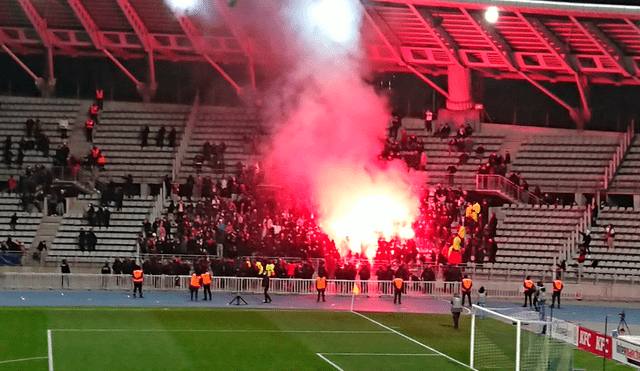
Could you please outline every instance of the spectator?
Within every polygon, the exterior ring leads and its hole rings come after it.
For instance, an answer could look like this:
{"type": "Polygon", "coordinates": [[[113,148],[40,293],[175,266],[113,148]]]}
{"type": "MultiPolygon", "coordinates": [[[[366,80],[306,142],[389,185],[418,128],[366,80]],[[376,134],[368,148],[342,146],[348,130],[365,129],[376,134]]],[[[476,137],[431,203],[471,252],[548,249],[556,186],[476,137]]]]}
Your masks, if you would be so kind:
{"type": "Polygon", "coordinates": [[[11,230],[14,231],[16,230],[17,222],[18,222],[18,218],[17,213],[13,213],[13,214],[10,219],[9,225],[11,230]]]}
{"type": "Polygon", "coordinates": [[[81,252],[84,252],[86,249],[87,251],[87,235],[83,228],[81,228],[81,229],[78,236],[78,246],[81,252]]]}
{"type": "Polygon", "coordinates": [[[615,235],[615,231],[614,227],[610,224],[605,228],[605,237],[607,245],[607,251],[611,251],[614,247],[615,235]]]}
{"type": "Polygon", "coordinates": [[[98,243],[97,237],[93,230],[93,228],[90,228],[89,231],[86,236],[87,246],[88,251],[95,251],[96,249],[97,241],[98,243]]]}
{"type": "Polygon", "coordinates": [[[59,127],[61,138],[63,141],[67,139],[68,137],[69,121],[66,119],[60,119],[59,122],[59,127]]]}
{"type": "Polygon", "coordinates": [[[177,132],[175,127],[171,129],[171,130],[168,137],[168,146],[172,148],[176,147],[177,132]]]}
{"type": "Polygon", "coordinates": [[[164,145],[164,140],[166,132],[166,130],[164,126],[163,127],[162,125],[157,134],[156,141],[156,146],[162,148],[164,145]]]}
{"type": "Polygon", "coordinates": [[[141,143],[141,147],[145,148],[148,144],[148,139],[150,131],[150,129],[148,125],[146,125],[142,130],[140,134],[141,143]]]}

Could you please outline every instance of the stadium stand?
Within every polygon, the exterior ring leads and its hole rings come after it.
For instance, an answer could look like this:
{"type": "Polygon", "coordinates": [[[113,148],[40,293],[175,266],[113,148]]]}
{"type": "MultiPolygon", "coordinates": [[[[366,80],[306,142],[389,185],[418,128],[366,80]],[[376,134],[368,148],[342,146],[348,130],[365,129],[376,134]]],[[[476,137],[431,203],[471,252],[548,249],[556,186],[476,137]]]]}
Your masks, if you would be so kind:
{"type": "MultiPolygon", "coordinates": [[[[11,148],[14,155],[14,162],[17,155],[20,140],[27,137],[26,121],[30,118],[39,119],[42,132],[49,138],[51,150],[48,157],[44,157],[42,153],[34,149],[26,150],[23,167],[34,167],[38,164],[51,164],[54,151],[61,146],[63,141],[59,129],[59,120],[64,119],[69,120],[69,134],[73,129],[82,101],[78,100],[14,97],[0,97],[0,137],[3,141],[7,136],[11,136],[13,143],[11,148]]],[[[20,172],[15,167],[9,168],[5,165],[0,165],[0,181],[6,181],[12,176],[20,172]]]]}
{"type": "Polygon", "coordinates": [[[585,264],[584,275],[593,277],[597,274],[599,278],[608,279],[613,278],[622,279],[635,275],[640,267],[640,255],[638,251],[640,236],[640,212],[631,208],[605,206],[600,211],[597,220],[597,226],[591,226],[592,241],[590,247],[590,255],[585,264]],[[608,225],[612,225],[616,232],[614,248],[609,251],[605,238],[605,229],[608,225]],[[592,266],[594,261],[597,261],[597,267],[592,266]]]}
{"type": "Polygon", "coordinates": [[[608,191],[614,193],[640,193],[640,138],[636,137],[632,142],[628,150],[609,187],[608,191]]]}
{"type": "Polygon", "coordinates": [[[473,145],[473,149],[469,155],[469,159],[466,165],[459,165],[459,151],[448,151],[448,141],[454,137],[453,135],[444,139],[424,134],[423,131],[406,131],[411,134],[415,134],[422,139],[428,159],[425,170],[429,173],[428,184],[446,184],[447,169],[449,165],[453,165],[458,169],[454,176],[454,187],[464,189],[474,189],[476,183],[475,176],[478,171],[478,167],[485,164],[490,153],[499,153],[501,149],[504,139],[504,135],[494,134],[481,134],[475,133],[470,137],[473,145]],[[477,156],[476,150],[480,144],[485,150],[484,156],[477,156]]]}
{"type": "Polygon", "coordinates": [[[496,256],[496,262],[487,266],[498,270],[545,271],[554,269],[555,258],[559,257],[568,238],[584,216],[586,210],[584,207],[535,205],[509,205],[499,209],[496,213],[499,219],[496,238],[498,249],[496,256]]]}
{"type": "MultiPolygon", "coordinates": [[[[122,210],[118,210],[109,206],[111,212],[110,227],[92,227],[99,240],[95,251],[81,253],[78,247],[78,237],[81,227],[87,232],[91,227],[82,213],[71,212],[65,214],[55,239],[49,252],[48,259],[53,260],[64,258],[74,261],[97,261],[112,260],[116,257],[135,257],[137,252],[137,243],[142,231],[142,222],[149,217],[154,198],[148,197],[142,198],[136,196],[124,200],[122,210]]],[[[99,199],[97,195],[80,196],[78,201],[99,205],[99,199]]]]}
{"type": "Polygon", "coordinates": [[[605,171],[619,144],[622,136],[588,135],[573,135],[551,136],[546,135],[542,136],[531,136],[522,144],[510,170],[521,173],[531,186],[539,185],[543,192],[591,192],[602,187],[605,171]]]}
{"type": "Polygon", "coordinates": [[[19,241],[23,243],[27,249],[33,242],[41,220],[44,215],[39,212],[35,212],[31,213],[23,211],[20,196],[16,194],[0,193],[0,242],[5,242],[9,236],[15,242],[19,241]],[[15,230],[12,230],[9,223],[11,218],[14,213],[17,215],[18,219],[15,230]]]}
{"type": "Polygon", "coordinates": [[[104,106],[104,111],[100,112],[99,121],[94,134],[94,144],[98,146],[105,155],[107,161],[106,170],[100,178],[121,179],[129,174],[134,175],[135,183],[159,183],[164,176],[171,173],[175,150],[167,145],[167,137],[172,128],[176,128],[177,132],[176,148],[179,145],[191,107],[184,105],[130,103],[107,102],[104,106]],[[140,133],[147,124],[151,128],[147,147],[141,147],[140,133]],[[156,146],[156,135],[163,125],[166,130],[163,148],[156,146]]]}
{"type": "Polygon", "coordinates": [[[202,174],[203,176],[217,174],[230,174],[235,172],[235,165],[239,162],[246,165],[251,156],[250,145],[251,138],[259,132],[257,113],[251,109],[204,106],[200,106],[200,113],[189,142],[187,151],[183,159],[180,169],[180,173],[177,178],[180,182],[184,182],[189,175],[202,174]],[[207,140],[212,145],[217,145],[224,141],[226,148],[224,155],[224,169],[214,169],[206,162],[199,172],[193,159],[203,151],[203,146],[207,140]]]}

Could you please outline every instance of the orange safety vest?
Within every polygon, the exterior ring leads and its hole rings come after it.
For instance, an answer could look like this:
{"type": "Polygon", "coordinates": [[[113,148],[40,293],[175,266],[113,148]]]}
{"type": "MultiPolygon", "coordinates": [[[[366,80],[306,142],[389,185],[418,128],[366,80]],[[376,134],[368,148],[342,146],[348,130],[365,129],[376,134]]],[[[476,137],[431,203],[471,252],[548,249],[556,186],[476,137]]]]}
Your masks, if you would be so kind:
{"type": "Polygon", "coordinates": [[[143,281],[143,271],[138,269],[138,270],[133,271],[133,282],[136,283],[142,283],[143,281]]]}
{"type": "Polygon", "coordinates": [[[96,99],[100,100],[103,99],[104,93],[105,92],[101,89],[97,90],[96,91],[96,99]]]}
{"type": "Polygon", "coordinates": [[[207,272],[201,275],[202,280],[202,284],[205,285],[210,285],[212,281],[211,282],[211,277],[209,272],[207,272]]]}
{"type": "Polygon", "coordinates": [[[316,286],[317,290],[321,290],[326,288],[326,277],[317,277],[316,280],[316,286]]]}
{"type": "Polygon", "coordinates": [[[101,165],[105,165],[106,163],[106,158],[102,154],[98,157],[97,162],[97,163],[101,165]]]}
{"type": "Polygon", "coordinates": [[[92,105],[90,109],[90,113],[93,115],[97,115],[99,111],[99,107],[96,105],[92,105]]]}
{"type": "Polygon", "coordinates": [[[472,286],[472,280],[468,278],[466,278],[462,280],[462,290],[465,292],[471,291],[470,290],[472,286]]]}
{"type": "Polygon", "coordinates": [[[554,292],[558,292],[562,290],[563,288],[563,284],[561,280],[554,280],[553,283],[553,290],[554,292]]]}
{"type": "Polygon", "coordinates": [[[524,286],[526,290],[531,290],[534,286],[534,282],[531,280],[525,280],[524,282],[524,286]]]}
{"type": "Polygon", "coordinates": [[[90,119],[85,122],[85,127],[88,129],[92,129],[94,128],[94,124],[95,124],[94,120],[93,120],[90,119]]]}
{"type": "Polygon", "coordinates": [[[91,154],[92,158],[96,159],[100,156],[101,152],[99,148],[95,148],[97,149],[91,149],[91,154]]]}
{"type": "Polygon", "coordinates": [[[403,281],[403,279],[401,278],[395,278],[393,281],[397,289],[402,289],[403,281]]]}
{"type": "Polygon", "coordinates": [[[200,286],[200,278],[196,274],[192,274],[190,282],[190,286],[192,287],[199,288],[200,286]]]}

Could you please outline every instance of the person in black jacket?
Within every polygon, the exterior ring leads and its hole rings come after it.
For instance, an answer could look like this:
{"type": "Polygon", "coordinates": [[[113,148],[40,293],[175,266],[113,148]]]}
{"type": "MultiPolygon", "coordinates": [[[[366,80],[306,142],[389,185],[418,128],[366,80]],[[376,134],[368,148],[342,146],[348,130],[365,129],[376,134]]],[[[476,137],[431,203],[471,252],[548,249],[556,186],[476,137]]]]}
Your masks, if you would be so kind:
{"type": "Polygon", "coordinates": [[[267,272],[265,271],[263,275],[262,284],[263,289],[264,287],[264,299],[263,303],[270,303],[272,300],[268,293],[269,288],[270,284],[270,278],[267,272]]]}
{"type": "Polygon", "coordinates": [[[69,287],[69,278],[67,275],[71,273],[69,265],[67,263],[66,259],[63,259],[61,265],[61,269],[62,277],[61,279],[62,287],[64,287],[65,280],[67,284],[67,287],[69,287]]]}
{"type": "Polygon", "coordinates": [[[159,130],[157,134],[156,141],[156,146],[162,148],[164,145],[164,141],[166,130],[164,126],[162,126],[159,130]]]}
{"type": "Polygon", "coordinates": [[[102,287],[106,289],[107,287],[108,281],[108,277],[105,275],[110,275],[111,273],[111,269],[109,266],[109,262],[107,261],[101,269],[101,273],[103,276],[101,277],[102,287]]]}
{"type": "Polygon", "coordinates": [[[426,266],[422,273],[420,279],[424,282],[423,287],[423,293],[426,293],[431,294],[433,289],[433,285],[436,279],[435,274],[431,268],[426,266]]]}
{"type": "Polygon", "coordinates": [[[590,251],[589,247],[592,239],[591,235],[590,230],[587,229],[584,233],[580,231],[579,232],[583,237],[583,242],[581,245],[584,249],[587,255],[591,254],[590,253],[590,251]]]}

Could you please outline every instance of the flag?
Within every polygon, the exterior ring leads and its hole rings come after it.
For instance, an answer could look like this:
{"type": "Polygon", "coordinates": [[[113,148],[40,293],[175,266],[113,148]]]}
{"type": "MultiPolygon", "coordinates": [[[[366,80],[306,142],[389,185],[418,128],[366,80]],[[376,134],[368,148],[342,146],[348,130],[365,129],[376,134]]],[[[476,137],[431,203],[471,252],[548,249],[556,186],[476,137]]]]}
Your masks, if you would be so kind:
{"type": "Polygon", "coordinates": [[[353,289],[352,291],[354,295],[359,295],[360,291],[360,290],[358,286],[359,285],[354,285],[353,289]]]}

